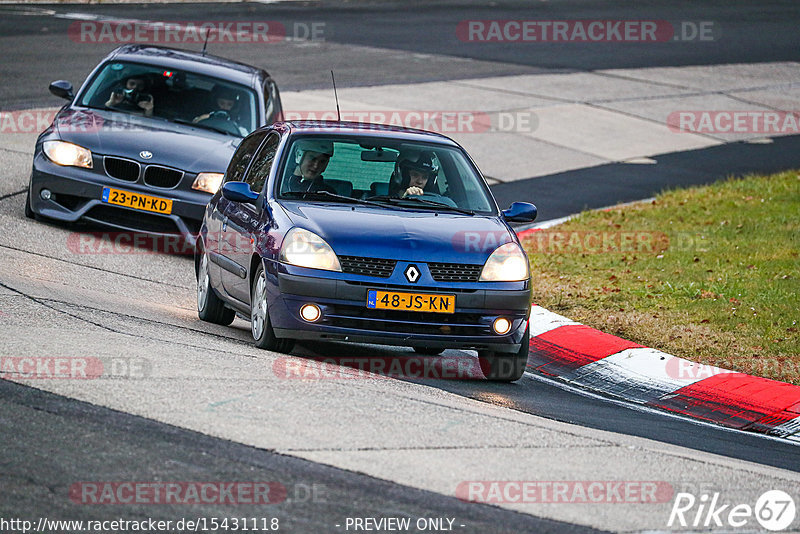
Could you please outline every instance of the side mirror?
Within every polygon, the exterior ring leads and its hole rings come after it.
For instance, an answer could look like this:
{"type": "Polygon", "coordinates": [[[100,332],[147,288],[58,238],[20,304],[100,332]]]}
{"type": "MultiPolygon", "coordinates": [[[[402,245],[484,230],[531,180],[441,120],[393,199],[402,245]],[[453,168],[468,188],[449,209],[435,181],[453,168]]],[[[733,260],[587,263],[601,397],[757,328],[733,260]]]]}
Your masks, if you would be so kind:
{"type": "Polygon", "coordinates": [[[228,200],[235,202],[242,203],[256,204],[259,194],[254,192],[246,182],[227,182],[222,187],[222,196],[228,200]]]}
{"type": "Polygon", "coordinates": [[[536,206],[530,203],[522,202],[513,202],[509,209],[502,211],[502,214],[506,221],[511,222],[531,222],[535,220],[537,216],[537,210],[536,206]]]}
{"type": "Polygon", "coordinates": [[[49,91],[54,95],[65,99],[72,100],[74,96],[73,91],[73,87],[71,83],[67,81],[63,80],[58,80],[50,83],[49,87],[49,91]]]}

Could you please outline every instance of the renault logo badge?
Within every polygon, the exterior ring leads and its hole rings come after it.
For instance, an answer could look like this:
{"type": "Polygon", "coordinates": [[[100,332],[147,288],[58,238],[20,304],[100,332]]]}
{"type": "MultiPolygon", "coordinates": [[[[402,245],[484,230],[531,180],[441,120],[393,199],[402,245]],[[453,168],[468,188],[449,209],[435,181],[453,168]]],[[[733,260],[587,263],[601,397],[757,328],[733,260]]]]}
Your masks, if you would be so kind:
{"type": "Polygon", "coordinates": [[[413,264],[408,266],[404,272],[405,276],[410,283],[416,283],[420,277],[420,272],[418,268],[413,264]]]}

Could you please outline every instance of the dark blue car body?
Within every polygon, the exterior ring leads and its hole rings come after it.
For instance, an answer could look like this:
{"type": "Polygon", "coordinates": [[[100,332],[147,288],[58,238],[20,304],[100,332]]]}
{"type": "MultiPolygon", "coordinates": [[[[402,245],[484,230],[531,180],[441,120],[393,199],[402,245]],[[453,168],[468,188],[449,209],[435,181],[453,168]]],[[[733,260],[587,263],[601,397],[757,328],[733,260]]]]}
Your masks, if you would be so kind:
{"type": "MultiPolygon", "coordinates": [[[[434,354],[445,348],[472,349],[482,354],[527,354],[527,331],[531,294],[530,280],[479,282],[478,275],[492,252],[502,243],[520,243],[506,220],[514,218],[510,211],[500,212],[492,199],[491,212],[479,215],[418,209],[387,209],[370,205],[278,198],[276,184],[286,167],[293,164],[286,150],[294,138],[303,135],[357,135],[365,140],[387,138],[408,142],[419,142],[461,151],[472,165],[462,148],[447,137],[423,131],[348,123],[314,124],[279,122],[246,137],[230,165],[223,186],[208,204],[198,241],[196,264],[200,284],[206,285],[214,302],[226,310],[210,320],[227,325],[233,320],[233,310],[251,318],[255,275],[264,270],[269,324],[277,340],[332,340],[410,346],[434,354]],[[342,272],[300,267],[280,260],[280,250],[288,230],[298,227],[313,232],[329,244],[341,262],[342,272]],[[445,313],[368,309],[367,302],[372,290],[455,295],[455,313],[445,313]],[[254,191],[240,182],[248,182],[258,148],[270,142],[278,144],[270,174],[259,190],[254,191]],[[312,323],[301,318],[300,307],[313,302],[321,311],[320,319],[312,323]],[[492,322],[501,315],[513,322],[510,331],[502,336],[492,331],[492,322]],[[420,274],[412,283],[404,274],[412,264],[420,274]]],[[[277,346],[277,350],[291,350],[291,343],[277,346]]],[[[479,179],[488,194],[484,179],[479,179]]]]}

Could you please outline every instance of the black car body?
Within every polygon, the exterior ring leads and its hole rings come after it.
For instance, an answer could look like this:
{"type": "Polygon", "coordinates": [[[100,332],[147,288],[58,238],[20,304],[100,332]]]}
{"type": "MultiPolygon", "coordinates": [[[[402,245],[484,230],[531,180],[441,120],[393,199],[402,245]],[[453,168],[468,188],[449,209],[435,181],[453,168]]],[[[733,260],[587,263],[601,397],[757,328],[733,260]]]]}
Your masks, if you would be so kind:
{"type": "Polygon", "coordinates": [[[257,347],[287,352],[298,339],[363,342],[407,346],[431,356],[447,348],[478,350],[485,376],[497,380],[517,380],[523,373],[527,359],[531,289],[528,260],[508,222],[531,222],[537,211],[532,204],[516,203],[501,213],[485,181],[463,148],[446,136],[417,130],[353,123],[278,122],[246,137],[231,160],[221,189],[209,201],[196,249],[199,317],[210,322],[229,325],[237,312],[249,318],[257,347]],[[392,194],[395,184],[406,188],[403,165],[425,153],[433,178],[425,184],[425,193],[392,194]],[[323,174],[296,190],[294,179],[319,151],[329,151],[323,174]]]}
{"type": "Polygon", "coordinates": [[[218,187],[229,160],[243,137],[258,127],[274,122],[281,116],[282,108],[277,86],[265,70],[215,56],[155,46],[125,45],[111,52],[93,71],[75,95],[69,82],[52,82],[50,92],[70,100],[57,114],[52,123],[37,139],[30,185],[26,203],[26,215],[68,222],[84,220],[123,230],[162,234],[180,233],[193,242],[207,203],[218,187]],[[230,112],[211,111],[219,91],[235,102],[230,112]],[[143,90],[125,90],[132,77],[138,79],[143,90]],[[152,116],[137,102],[153,102],[152,116]],[[199,120],[205,110],[209,116],[199,120]]]}

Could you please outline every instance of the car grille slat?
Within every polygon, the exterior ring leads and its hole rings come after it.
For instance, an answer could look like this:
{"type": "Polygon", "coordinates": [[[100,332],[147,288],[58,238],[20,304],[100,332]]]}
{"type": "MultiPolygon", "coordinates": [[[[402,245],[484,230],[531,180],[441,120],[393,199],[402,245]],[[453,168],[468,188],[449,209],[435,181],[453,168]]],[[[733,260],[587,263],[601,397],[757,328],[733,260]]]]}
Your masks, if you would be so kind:
{"type": "Polygon", "coordinates": [[[478,282],[483,266],[481,265],[443,263],[427,263],[433,279],[438,282],[478,282]]]}
{"type": "Polygon", "coordinates": [[[103,160],[105,172],[110,177],[125,181],[134,182],[138,180],[140,172],[140,166],[138,162],[117,157],[105,156],[103,160]]]}
{"type": "Polygon", "coordinates": [[[179,170],[157,165],[150,165],[145,168],[144,177],[144,182],[150,186],[162,188],[172,188],[177,186],[184,176],[184,172],[179,170]]]}
{"type": "Polygon", "coordinates": [[[355,274],[374,277],[387,278],[391,276],[398,261],[386,259],[357,257],[353,256],[339,256],[342,271],[349,274],[355,274]]]}
{"type": "Polygon", "coordinates": [[[324,322],[336,327],[353,328],[378,332],[402,332],[425,335],[466,336],[478,336],[491,334],[491,326],[486,322],[482,322],[480,314],[446,314],[411,312],[407,312],[391,310],[379,310],[357,307],[339,305],[324,314],[324,322]]]}
{"type": "Polygon", "coordinates": [[[342,315],[330,314],[325,315],[326,319],[355,320],[372,323],[375,325],[390,323],[407,326],[411,325],[414,329],[421,326],[438,329],[442,327],[451,327],[455,326],[463,328],[478,329],[484,329],[488,330],[487,324],[452,323],[427,321],[422,325],[415,321],[409,320],[384,318],[366,317],[363,316],[355,318],[342,315]]]}
{"type": "Polygon", "coordinates": [[[171,234],[179,233],[179,229],[171,218],[128,209],[102,205],[92,207],[85,216],[86,218],[114,225],[118,225],[128,228],[133,228],[145,232],[171,234]]]}

